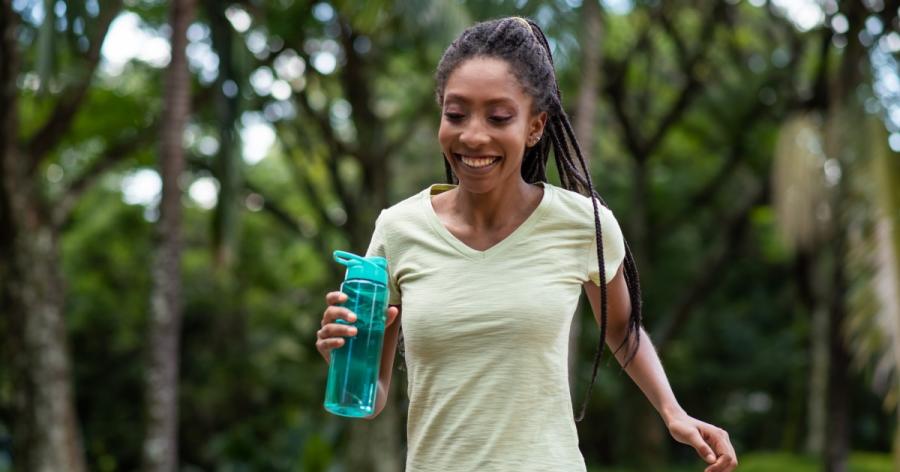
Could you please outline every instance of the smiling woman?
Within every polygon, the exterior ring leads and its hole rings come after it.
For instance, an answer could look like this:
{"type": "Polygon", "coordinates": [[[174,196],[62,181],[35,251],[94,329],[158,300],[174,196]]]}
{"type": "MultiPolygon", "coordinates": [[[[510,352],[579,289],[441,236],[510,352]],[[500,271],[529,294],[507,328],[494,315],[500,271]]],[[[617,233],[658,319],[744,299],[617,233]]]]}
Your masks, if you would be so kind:
{"type": "Polygon", "coordinates": [[[518,84],[506,61],[485,57],[466,61],[454,72],[445,92],[443,115],[438,137],[445,156],[453,156],[448,162],[455,173],[467,175],[476,180],[470,182],[466,179],[466,188],[476,193],[486,193],[485,184],[504,182],[512,178],[520,180],[522,160],[527,142],[535,143],[547,120],[547,112],[532,116],[533,101],[518,84]],[[496,169],[502,175],[498,178],[486,179],[480,177],[488,175],[496,169]]]}
{"type": "MultiPolygon", "coordinates": [[[[659,361],[641,325],[640,287],[636,268],[615,216],[595,191],[585,161],[562,105],[548,41],[536,23],[515,16],[479,23],[465,30],[444,53],[436,72],[436,97],[442,112],[438,138],[449,183],[435,184],[380,212],[366,256],[382,256],[388,260],[390,292],[375,418],[387,404],[396,349],[405,357],[409,382],[406,471],[586,471],[575,425],[583,416],[605,343],[656,408],[676,440],[691,445],[709,463],[708,472],[731,471],[737,463],[726,432],[688,416],[677,403],[659,361]],[[587,294],[601,330],[591,380],[580,414],[574,418],[567,370],[569,330],[582,290],[587,294]],[[547,183],[546,166],[552,149],[562,187],[547,183]]],[[[331,291],[316,346],[328,362],[330,350],[343,345],[348,329],[352,314],[338,305],[345,295],[331,291]]]]}

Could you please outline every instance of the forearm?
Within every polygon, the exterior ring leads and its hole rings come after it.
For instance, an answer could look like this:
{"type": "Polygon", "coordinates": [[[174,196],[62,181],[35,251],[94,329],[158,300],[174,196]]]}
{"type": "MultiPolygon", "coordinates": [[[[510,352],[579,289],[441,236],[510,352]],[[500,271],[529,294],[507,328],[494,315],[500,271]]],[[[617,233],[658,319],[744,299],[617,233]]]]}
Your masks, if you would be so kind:
{"type": "Polygon", "coordinates": [[[391,358],[387,364],[381,366],[379,378],[377,385],[376,401],[374,413],[364,418],[367,419],[373,419],[379,415],[386,405],[391,382],[392,374],[393,353],[389,353],[391,358]]]}
{"type": "MultiPolygon", "coordinates": [[[[641,390],[663,419],[668,425],[670,418],[685,413],[678,403],[672,390],[660,360],[649,336],[642,327],[639,331],[640,339],[639,349],[625,370],[629,376],[641,390]]],[[[624,347],[615,355],[620,364],[624,364],[636,341],[633,335],[629,345],[624,347]]],[[[608,344],[613,351],[618,348],[624,338],[624,331],[610,336],[608,344]]]]}
{"type": "MultiPolygon", "coordinates": [[[[364,418],[368,419],[373,419],[378,416],[386,404],[390,389],[394,362],[399,334],[399,311],[396,319],[386,328],[383,342],[376,396],[376,403],[374,413],[364,418]]],[[[396,306],[399,310],[399,304],[396,306]]]]}
{"type": "Polygon", "coordinates": [[[362,418],[371,420],[378,416],[385,406],[387,397],[386,392],[385,385],[381,379],[378,382],[377,387],[376,402],[374,412],[370,415],[362,418]]]}
{"type": "Polygon", "coordinates": [[[368,416],[366,416],[366,419],[372,420],[381,413],[387,403],[387,397],[389,385],[391,384],[391,380],[389,377],[386,381],[382,378],[378,380],[378,392],[375,396],[375,412],[368,416]]]}

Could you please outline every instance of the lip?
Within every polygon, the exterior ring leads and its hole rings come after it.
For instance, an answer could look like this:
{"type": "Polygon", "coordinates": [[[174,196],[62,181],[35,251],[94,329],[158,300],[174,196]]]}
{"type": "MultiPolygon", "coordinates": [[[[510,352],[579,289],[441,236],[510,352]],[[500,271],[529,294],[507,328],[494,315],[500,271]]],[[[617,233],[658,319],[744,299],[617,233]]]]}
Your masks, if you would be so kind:
{"type": "Polygon", "coordinates": [[[500,157],[496,161],[489,165],[483,167],[475,168],[469,166],[462,161],[461,154],[456,153],[452,153],[454,159],[458,162],[459,166],[469,173],[478,175],[481,174],[485,174],[489,172],[494,168],[498,166],[503,159],[502,156],[494,155],[483,155],[485,156],[500,157]]]}

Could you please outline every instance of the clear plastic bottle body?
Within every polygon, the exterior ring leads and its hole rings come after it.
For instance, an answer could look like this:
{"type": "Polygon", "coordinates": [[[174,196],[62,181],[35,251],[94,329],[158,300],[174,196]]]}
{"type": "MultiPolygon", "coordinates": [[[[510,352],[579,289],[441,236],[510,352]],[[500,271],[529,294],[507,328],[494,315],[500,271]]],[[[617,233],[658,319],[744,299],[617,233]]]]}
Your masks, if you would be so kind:
{"type": "MultiPolygon", "coordinates": [[[[340,347],[331,351],[324,407],[333,414],[350,417],[364,417],[375,413],[376,398],[385,326],[388,293],[386,285],[363,279],[350,279],[343,282],[340,290],[348,296],[347,301],[341,305],[356,314],[357,319],[353,324],[357,329],[357,335],[345,338],[345,343],[340,347]]],[[[345,320],[339,319],[336,323],[349,324],[345,320]]]]}

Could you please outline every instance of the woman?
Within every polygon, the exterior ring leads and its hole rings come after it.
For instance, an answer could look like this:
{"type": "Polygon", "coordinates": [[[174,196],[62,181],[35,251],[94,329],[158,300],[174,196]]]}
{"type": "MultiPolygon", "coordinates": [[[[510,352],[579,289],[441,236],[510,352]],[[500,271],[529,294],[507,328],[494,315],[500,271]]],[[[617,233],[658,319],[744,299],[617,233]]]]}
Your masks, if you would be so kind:
{"type": "MultiPolygon", "coordinates": [[[[595,191],[570,123],[563,110],[548,43],[541,29],[532,21],[517,17],[481,22],[465,30],[445,51],[436,72],[436,98],[443,111],[438,135],[449,184],[436,184],[380,212],[367,253],[388,258],[390,297],[375,416],[383,409],[390,389],[395,350],[398,344],[407,364],[409,391],[407,471],[586,471],[574,422],[582,420],[605,341],[662,417],[674,440],[691,445],[708,464],[707,472],[732,471],[738,463],[726,431],[691,417],[678,405],[659,360],[642,326],[638,274],[615,217],[595,191]],[[568,337],[571,322],[582,288],[591,304],[601,332],[590,384],[578,417],[574,419],[567,371],[568,337]],[[546,164],[552,147],[562,187],[546,182],[546,164]]],[[[339,306],[347,297],[340,292],[330,292],[315,346],[326,360],[356,329],[335,320],[355,321],[355,315],[339,306]]]]}

